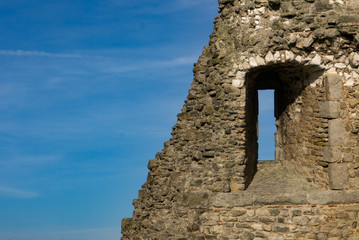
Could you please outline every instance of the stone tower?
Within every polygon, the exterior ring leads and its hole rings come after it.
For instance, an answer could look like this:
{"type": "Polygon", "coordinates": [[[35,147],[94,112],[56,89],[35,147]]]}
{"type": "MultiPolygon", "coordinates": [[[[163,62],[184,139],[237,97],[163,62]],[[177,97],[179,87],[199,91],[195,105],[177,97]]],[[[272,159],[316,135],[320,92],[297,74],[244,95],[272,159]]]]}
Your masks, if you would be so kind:
{"type": "Polygon", "coordinates": [[[194,78],[184,105],[172,132],[172,138],[164,144],[164,149],[147,165],[150,171],[137,199],[133,202],[135,209],[133,217],[122,221],[123,240],[157,239],[161,240],[172,239],[180,240],[233,239],[359,239],[359,52],[359,15],[358,0],[219,0],[219,13],[208,45],[194,67],[194,78]],[[258,162],[257,124],[258,120],[258,90],[273,89],[275,93],[275,114],[277,131],[275,135],[275,162],[258,162]]]}

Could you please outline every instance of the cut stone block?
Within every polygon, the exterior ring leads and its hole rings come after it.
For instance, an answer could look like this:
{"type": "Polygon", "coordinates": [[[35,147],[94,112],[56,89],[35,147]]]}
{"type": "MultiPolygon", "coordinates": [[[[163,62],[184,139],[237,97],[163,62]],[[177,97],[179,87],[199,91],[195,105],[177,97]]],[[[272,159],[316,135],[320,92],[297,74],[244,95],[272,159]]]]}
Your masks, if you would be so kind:
{"type": "Polygon", "coordinates": [[[335,101],[330,101],[328,102],[320,102],[319,105],[320,116],[324,118],[334,119],[339,117],[339,102],[335,101]]]}
{"type": "Polygon", "coordinates": [[[329,187],[333,190],[341,190],[345,188],[347,184],[348,180],[348,171],[347,164],[343,163],[333,163],[329,165],[328,171],[329,183],[329,187]]]}
{"type": "Polygon", "coordinates": [[[326,94],[327,100],[331,101],[332,100],[338,100],[342,99],[342,82],[341,77],[335,74],[330,74],[326,76],[325,82],[326,94]]]}
{"type": "Polygon", "coordinates": [[[355,203],[359,203],[359,191],[337,191],[325,190],[321,190],[319,191],[311,192],[307,194],[307,203],[310,204],[316,204],[320,205],[329,204],[340,204],[355,203]]]}
{"type": "Polygon", "coordinates": [[[345,153],[343,156],[343,161],[346,162],[353,162],[355,158],[353,154],[349,153],[345,153]]]}
{"type": "Polygon", "coordinates": [[[345,130],[344,123],[342,119],[332,119],[334,120],[329,120],[329,130],[328,128],[329,134],[329,146],[343,146],[344,142],[345,134],[345,130]]]}
{"type": "Polygon", "coordinates": [[[359,189],[359,179],[358,177],[356,178],[350,178],[349,181],[349,187],[352,189],[359,189]]]}
{"type": "Polygon", "coordinates": [[[341,148],[333,147],[325,147],[323,151],[323,160],[326,162],[330,163],[339,162],[342,158],[342,152],[341,148]]]}

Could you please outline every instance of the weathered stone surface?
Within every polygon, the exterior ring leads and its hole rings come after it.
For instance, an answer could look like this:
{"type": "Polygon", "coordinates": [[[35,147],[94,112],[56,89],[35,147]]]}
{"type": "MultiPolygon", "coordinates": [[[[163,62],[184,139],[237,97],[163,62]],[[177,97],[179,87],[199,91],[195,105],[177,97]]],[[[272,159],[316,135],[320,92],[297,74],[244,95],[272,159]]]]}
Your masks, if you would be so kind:
{"type": "Polygon", "coordinates": [[[121,223],[122,230],[122,234],[127,234],[127,231],[129,231],[132,224],[132,219],[130,218],[126,218],[122,219],[122,225],[121,223]]]}
{"type": "Polygon", "coordinates": [[[182,203],[190,208],[204,208],[208,207],[210,195],[206,192],[191,192],[183,194],[183,198],[182,203]]]}
{"type": "Polygon", "coordinates": [[[344,145],[345,131],[344,123],[342,119],[331,119],[333,120],[329,120],[329,145],[334,147],[337,146],[342,146],[344,145]]]}
{"type": "Polygon", "coordinates": [[[331,163],[330,165],[329,163],[328,173],[329,181],[329,185],[331,189],[336,190],[344,189],[346,186],[348,179],[348,171],[347,164],[345,163],[331,163]]]}
{"type": "MultiPolygon", "coordinates": [[[[302,206],[294,205],[272,206],[263,206],[243,207],[238,209],[246,213],[237,217],[228,217],[227,213],[230,209],[216,209],[216,216],[220,215],[224,217],[222,219],[215,217],[215,226],[213,221],[203,225],[204,233],[208,230],[212,233],[217,232],[212,239],[324,239],[337,239],[333,236],[340,234],[350,239],[355,239],[357,223],[356,217],[352,218],[346,216],[351,215],[357,216],[357,211],[358,204],[342,205],[330,205],[308,205],[302,206]],[[279,214],[275,216],[270,215],[273,210],[279,214]],[[246,234],[237,236],[240,233],[246,234]]],[[[204,214],[200,217],[202,221],[209,218],[209,214],[204,214]]]]}
{"type": "Polygon", "coordinates": [[[212,205],[216,207],[232,207],[245,206],[252,205],[253,203],[253,193],[249,192],[241,192],[237,193],[221,193],[214,197],[214,199],[212,205]]]}

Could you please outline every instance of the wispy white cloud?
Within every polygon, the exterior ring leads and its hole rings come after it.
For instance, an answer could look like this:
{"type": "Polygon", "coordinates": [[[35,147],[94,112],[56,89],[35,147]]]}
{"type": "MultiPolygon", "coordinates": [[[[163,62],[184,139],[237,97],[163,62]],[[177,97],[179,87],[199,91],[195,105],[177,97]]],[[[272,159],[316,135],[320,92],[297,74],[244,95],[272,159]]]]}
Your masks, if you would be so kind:
{"type": "MultiPolygon", "coordinates": [[[[133,102],[126,101],[116,105],[112,104],[101,104],[88,106],[82,109],[77,109],[73,114],[61,114],[45,116],[42,118],[36,118],[26,122],[12,122],[4,121],[0,127],[0,132],[11,136],[50,139],[73,140],[94,134],[99,134],[104,135],[108,134],[143,135],[165,136],[169,134],[171,125],[175,123],[177,113],[179,113],[184,101],[185,96],[162,95],[162,98],[150,98],[145,101],[133,102]],[[164,127],[164,123],[172,122],[169,126],[164,127]],[[139,122],[142,122],[138,127],[139,122]]],[[[56,161],[61,156],[15,156],[14,162],[22,164],[51,161],[56,161]]],[[[2,161],[0,159],[0,167],[2,161]]]]}
{"type": "Polygon", "coordinates": [[[89,57],[98,58],[103,58],[100,56],[93,56],[76,54],[68,53],[53,53],[42,51],[35,50],[31,51],[21,50],[0,50],[0,55],[11,56],[33,56],[44,57],[63,58],[91,58],[89,57]]]}
{"type": "Polygon", "coordinates": [[[126,66],[114,66],[108,69],[109,72],[119,73],[124,72],[138,71],[140,70],[153,69],[167,67],[176,67],[194,64],[196,60],[196,57],[192,56],[183,56],[185,57],[181,57],[165,60],[150,60],[143,62],[130,64],[126,66]]]}
{"type": "MultiPolygon", "coordinates": [[[[28,123],[21,122],[15,123],[4,122],[0,127],[0,132],[6,135],[13,136],[14,138],[23,137],[48,140],[61,140],[74,141],[93,134],[106,136],[114,134],[127,135],[139,135],[165,136],[169,135],[171,124],[165,127],[162,122],[167,122],[169,118],[172,123],[176,120],[176,114],[180,111],[183,101],[182,99],[165,99],[163,103],[159,103],[155,100],[150,100],[145,103],[131,104],[127,107],[116,107],[109,105],[98,106],[84,110],[79,110],[78,114],[74,115],[60,116],[61,118],[57,119],[58,116],[41,119],[35,119],[28,123]],[[161,121],[154,121],[160,116],[161,121]],[[133,119],[131,123],[128,123],[129,119],[133,119]],[[138,109],[138,111],[132,111],[132,109],[138,109]]],[[[16,166],[33,166],[41,164],[50,164],[59,160],[62,156],[24,156],[14,155],[12,159],[0,160],[0,167],[12,168],[16,166]]]]}
{"type": "Polygon", "coordinates": [[[62,232],[65,234],[76,234],[91,233],[95,233],[100,234],[98,233],[103,233],[107,232],[107,233],[111,232],[113,233],[122,231],[120,227],[113,227],[111,228],[92,228],[80,229],[66,230],[62,232]]]}
{"type": "Polygon", "coordinates": [[[166,61],[167,60],[155,62],[154,61],[153,66],[161,67],[168,66],[180,66],[189,64],[193,64],[195,62],[196,58],[195,56],[191,56],[189,57],[182,57],[176,58],[166,61]]]}
{"type": "Polygon", "coordinates": [[[19,166],[19,165],[23,166],[36,165],[41,165],[55,162],[61,159],[61,157],[57,155],[47,155],[33,156],[29,155],[31,156],[15,156],[11,158],[13,159],[2,161],[0,159],[0,165],[14,165],[19,166]]]}
{"type": "Polygon", "coordinates": [[[184,8],[188,8],[197,5],[206,6],[210,5],[217,4],[217,1],[213,0],[207,1],[209,0],[181,0],[177,1],[172,1],[178,6],[182,6],[184,8]]]}
{"type": "MultiPolygon", "coordinates": [[[[49,169],[53,168],[57,166],[61,163],[61,157],[56,155],[38,155],[40,156],[32,155],[27,156],[25,155],[21,156],[13,153],[15,151],[21,151],[21,149],[13,148],[15,149],[10,149],[9,145],[5,144],[5,150],[3,154],[4,156],[0,161],[0,179],[12,179],[22,181],[24,176],[28,176],[30,174],[35,174],[35,173],[45,169],[49,169]]],[[[0,192],[0,196],[2,195],[0,192]]]]}
{"type": "MultiPolygon", "coordinates": [[[[165,60],[148,59],[141,61],[136,61],[136,63],[124,65],[119,66],[110,68],[110,72],[124,72],[137,71],[143,69],[147,69],[165,67],[174,67],[192,64],[195,62],[198,56],[182,56],[174,58],[165,60]]],[[[63,58],[69,58],[74,59],[89,58],[100,59],[101,61],[97,64],[93,62],[90,64],[94,64],[99,67],[105,63],[108,65],[118,65],[116,57],[109,58],[104,62],[105,57],[94,55],[68,54],[70,53],[53,53],[35,50],[34,51],[16,50],[0,50],[0,56],[7,56],[30,57],[40,57],[63,58]]],[[[76,69],[77,73],[83,73],[76,69]]],[[[0,94],[1,97],[1,91],[0,94]]]]}
{"type": "Polygon", "coordinates": [[[18,239],[37,240],[60,239],[65,239],[88,240],[99,240],[97,239],[106,240],[116,240],[122,236],[120,227],[106,227],[102,228],[96,228],[74,229],[52,229],[52,230],[41,228],[25,228],[12,230],[0,228],[0,239],[18,239]]]}
{"type": "MultiPolygon", "coordinates": [[[[218,3],[216,0],[177,0],[175,1],[158,1],[161,3],[153,4],[146,4],[142,7],[138,9],[134,9],[136,13],[140,13],[160,15],[185,10],[192,8],[196,6],[201,6],[201,9],[202,8],[215,5],[216,7],[218,3]]],[[[122,6],[124,5],[128,7],[127,5],[132,5],[129,3],[124,3],[123,1],[115,0],[109,0],[112,2],[117,5],[121,5],[122,6]]]]}
{"type": "MultiPolygon", "coordinates": [[[[169,1],[165,3],[169,4],[166,6],[168,7],[167,10],[169,12],[173,12],[183,10],[197,6],[201,6],[203,8],[209,6],[217,5],[217,1],[215,0],[178,0],[176,1],[169,1]]],[[[162,10],[163,12],[163,9],[162,10]]]]}
{"type": "Polygon", "coordinates": [[[35,198],[39,196],[38,193],[29,191],[27,191],[15,188],[0,187],[0,197],[13,198],[18,198],[22,199],[31,198],[35,198]]]}

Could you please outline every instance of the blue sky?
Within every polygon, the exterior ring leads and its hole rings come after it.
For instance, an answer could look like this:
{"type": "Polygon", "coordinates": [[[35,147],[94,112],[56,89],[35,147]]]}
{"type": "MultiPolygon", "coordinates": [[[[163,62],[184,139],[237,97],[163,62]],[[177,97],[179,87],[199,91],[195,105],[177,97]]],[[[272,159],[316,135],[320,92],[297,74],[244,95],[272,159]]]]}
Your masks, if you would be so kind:
{"type": "Polygon", "coordinates": [[[258,160],[275,160],[275,153],[274,148],[275,150],[274,134],[276,130],[275,124],[274,109],[274,90],[258,90],[258,102],[259,106],[258,123],[259,138],[258,139],[258,160]]]}
{"type": "Polygon", "coordinates": [[[208,40],[213,28],[214,18],[217,14],[217,0],[135,0],[131,1],[117,0],[1,0],[0,5],[0,239],[27,240],[119,240],[121,219],[133,215],[132,199],[137,198],[137,194],[147,175],[147,162],[163,149],[163,142],[170,138],[171,129],[182,106],[193,78],[192,69],[208,40]]]}

